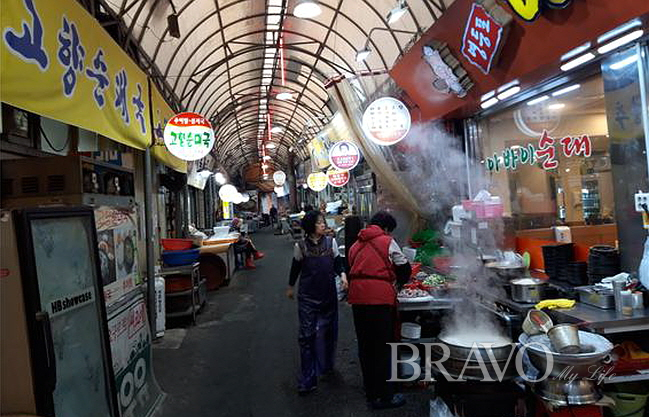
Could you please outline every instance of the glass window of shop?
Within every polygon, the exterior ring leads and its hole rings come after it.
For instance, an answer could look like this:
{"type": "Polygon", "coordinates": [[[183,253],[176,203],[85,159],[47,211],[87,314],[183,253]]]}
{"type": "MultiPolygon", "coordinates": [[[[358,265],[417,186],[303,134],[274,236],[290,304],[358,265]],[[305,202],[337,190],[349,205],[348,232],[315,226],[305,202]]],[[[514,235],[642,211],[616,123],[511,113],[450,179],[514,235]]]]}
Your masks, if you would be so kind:
{"type": "Polygon", "coordinates": [[[638,45],[607,57],[597,64],[600,70],[596,74],[561,85],[478,121],[483,167],[490,179],[492,194],[500,196],[512,231],[518,236],[530,235],[532,229],[546,229],[561,223],[573,227],[573,241],[587,245],[619,243],[631,269],[640,258],[643,238],[641,213],[635,213],[633,196],[636,191],[649,189],[645,136],[646,115],[645,76],[644,65],[646,58],[643,47],[638,45]]]}

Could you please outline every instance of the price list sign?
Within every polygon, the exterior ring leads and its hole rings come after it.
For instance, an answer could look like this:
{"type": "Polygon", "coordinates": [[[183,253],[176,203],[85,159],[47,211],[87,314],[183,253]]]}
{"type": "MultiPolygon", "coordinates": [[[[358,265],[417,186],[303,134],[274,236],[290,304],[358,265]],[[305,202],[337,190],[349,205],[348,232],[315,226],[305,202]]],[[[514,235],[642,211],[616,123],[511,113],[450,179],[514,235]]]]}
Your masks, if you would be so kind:
{"type": "Polygon", "coordinates": [[[396,144],[404,138],[410,130],[411,122],[411,116],[406,106],[400,101],[391,97],[384,97],[376,100],[370,104],[363,114],[362,122],[364,130],[370,139],[375,143],[382,146],[388,146],[396,144]]]}
{"type": "Polygon", "coordinates": [[[164,131],[164,141],[167,148],[174,156],[186,161],[193,161],[198,160],[206,156],[214,146],[215,140],[214,132],[209,121],[197,113],[186,112],[178,114],[171,118],[166,125],[164,131]]]}

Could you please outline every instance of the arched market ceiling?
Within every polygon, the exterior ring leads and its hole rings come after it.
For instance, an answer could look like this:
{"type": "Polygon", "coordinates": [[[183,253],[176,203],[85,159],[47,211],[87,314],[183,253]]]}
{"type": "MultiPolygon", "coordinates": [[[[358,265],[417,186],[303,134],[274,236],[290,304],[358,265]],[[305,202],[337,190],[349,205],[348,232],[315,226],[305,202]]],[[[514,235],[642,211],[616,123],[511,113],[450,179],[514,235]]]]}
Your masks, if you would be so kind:
{"type": "Polygon", "coordinates": [[[149,71],[162,79],[157,81],[171,91],[173,99],[183,109],[200,113],[213,121],[217,138],[214,153],[217,163],[232,173],[260,163],[264,153],[270,156],[270,172],[276,167],[285,167],[290,152],[295,152],[300,160],[307,156],[306,143],[323,128],[336,111],[325,87],[325,82],[334,77],[347,76],[364,71],[377,71],[382,74],[364,78],[362,84],[366,94],[370,94],[383,84],[388,77],[386,73],[396,61],[445,10],[454,0],[320,0],[321,15],[308,19],[293,16],[294,6],[301,0],[97,0],[101,6],[127,29],[125,38],[135,42],[146,58],[141,60],[149,71]],[[268,113],[274,126],[282,127],[282,132],[272,133],[273,150],[264,146],[268,141],[268,113]],[[388,23],[388,14],[399,5],[406,5],[406,13],[395,22],[388,23]],[[177,15],[180,37],[171,36],[168,26],[168,15],[177,15]],[[372,51],[364,61],[356,62],[356,52],[368,48],[372,51]],[[281,92],[291,92],[291,100],[280,100],[275,96],[281,92]],[[284,71],[281,71],[281,50],[284,56],[284,71]]]}

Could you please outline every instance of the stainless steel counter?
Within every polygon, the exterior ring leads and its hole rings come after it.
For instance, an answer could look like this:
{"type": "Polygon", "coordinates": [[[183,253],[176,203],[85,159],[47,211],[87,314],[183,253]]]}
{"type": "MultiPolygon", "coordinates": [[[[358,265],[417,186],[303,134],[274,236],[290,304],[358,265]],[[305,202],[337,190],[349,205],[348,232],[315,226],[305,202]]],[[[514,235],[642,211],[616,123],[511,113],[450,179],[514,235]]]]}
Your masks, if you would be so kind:
{"type": "Polygon", "coordinates": [[[627,332],[644,331],[649,331],[649,308],[645,308],[641,310],[634,310],[632,316],[626,316],[621,313],[614,310],[604,310],[585,304],[577,302],[574,308],[570,309],[561,309],[551,310],[550,314],[555,321],[577,323],[586,322],[585,327],[601,334],[611,334],[627,332]]]}

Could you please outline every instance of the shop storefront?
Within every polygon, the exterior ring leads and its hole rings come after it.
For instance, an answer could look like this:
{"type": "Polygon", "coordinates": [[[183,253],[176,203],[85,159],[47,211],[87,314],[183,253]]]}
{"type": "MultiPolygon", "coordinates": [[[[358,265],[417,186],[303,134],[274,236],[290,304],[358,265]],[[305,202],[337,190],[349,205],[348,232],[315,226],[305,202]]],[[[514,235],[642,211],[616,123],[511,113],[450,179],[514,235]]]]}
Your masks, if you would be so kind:
{"type": "Polygon", "coordinates": [[[635,211],[634,194],[648,188],[646,145],[646,87],[646,47],[641,44],[632,44],[626,49],[605,57],[599,61],[576,72],[562,75],[565,81],[541,84],[514,105],[486,112],[468,123],[483,170],[488,175],[492,194],[502,198],[508,231],[512,237],[531,238],[547,241],[555,240],[554,226],[570,227],[571,240],[586,250],[593,245],[607,245],[620,247],[623,266],[631,271],[637,269],[641,258],[644,239],[641,213],[635,211]]]}

